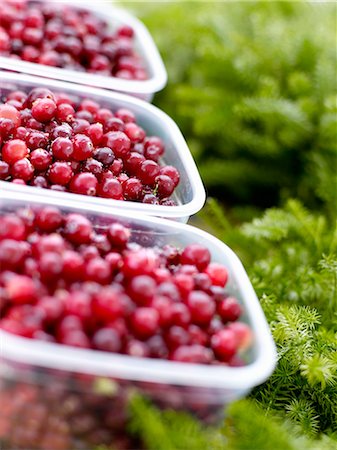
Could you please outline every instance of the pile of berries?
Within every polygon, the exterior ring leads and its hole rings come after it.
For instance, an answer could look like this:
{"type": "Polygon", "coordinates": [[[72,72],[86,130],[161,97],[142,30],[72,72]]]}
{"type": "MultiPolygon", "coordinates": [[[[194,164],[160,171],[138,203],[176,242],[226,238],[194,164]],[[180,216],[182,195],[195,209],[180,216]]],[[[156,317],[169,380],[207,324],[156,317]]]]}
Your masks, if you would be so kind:
{"type": "Polygon", "coordinates": [[[89,11],[84,9],[63,5],[28,2],[24,0],[2,0],[0,12],[0,55],[35,63],[62,68],[131,80],[146,80],[148,76],[146,69],[142,60],[135,50],[134,39],[134,31],[129,25],[122,25],[112,31],[106,21],[89,11]]]}
{"type": "Polygon", "coordinates": [[[158,136],[147,136],[145,131],[137,124],[135,115],[129,109],[121,108],[113,112],[109,109],[101,107],[97,102],[87,99],[77,102],[72,97],[62,93],[54,93],[45,88],[35,88],[27,94],[20,91],[11,91],[0,105],[0,179],[20,184],[26,184],[43,188],[105,198],[171,206],[177,204],[170,198],[179,182],[181,176],[174,166],[159,164],[166,149],[163,142],[158,136]]]}
{"type": "Polygon", "coordinates": [[[1,311],[0,328],[9,332],[26,337],[78,347],[118,353],[134,356],[167,359],[176,361],[206,364],[225,364],[233,366],[245,364],[239,354],[251,345],[252,333],[248,325],[238,320],[242,311],[238,300],[224,291],[229,274],[223,265],[211,261],[211,255],[207,248],[198,244],[191,244],[182,249],[169,245],[161,247],[145,247],[134,241],[139,233],[132,234],[129,229],[116,222],[96,230],[88,218],[77,213],[63,214],[56,208],[49,206],[35,210],[28,208],[2,214],[0,222],[0,285],[1,311]]]}
{"type": "Polygon", "coordinates": [[[61,386],[56,377],[50,378],[49,374],[50,384],[41,386],[24,382],[4,382],[0,384],[1,398],[0,421],[0,445],[7,450],[31,449],[38,450],[72,450],[76,449],[87,450],[102,446],[107,450],[111,449],[125,450],[133,448],[142,449],[140,442],[126,435],[127,409],[127,403],[124,390],[119,389],[117,395],[113,397],[88,391],[88,385],[82,386],[79,380],[70,380],[78,387],[83,388],[83,392],[77,392],[66,386],[64,378],[61,386]]]}

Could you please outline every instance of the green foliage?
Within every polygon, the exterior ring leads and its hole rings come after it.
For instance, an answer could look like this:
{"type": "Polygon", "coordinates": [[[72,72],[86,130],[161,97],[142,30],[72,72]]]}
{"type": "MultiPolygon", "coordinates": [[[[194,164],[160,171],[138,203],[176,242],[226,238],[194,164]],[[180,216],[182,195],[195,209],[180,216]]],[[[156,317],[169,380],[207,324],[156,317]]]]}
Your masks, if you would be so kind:
{"type": "Polygon", "coordinates": [[[322,199],[336,202],[337,187],[335,174],[337,165],[336,132],[336,79],[335,28],[336,4],[317,4],[302,2],[181,2],[148,4],[140,2],[134,6],[153,34],[167,66],[169,77],[168,87],[155,98],[156,103],[173,117],[181,127],[197,160],[204,181],[210,193],[229,203],[251,203],[269,206],[290,195],[295,196],[314,206],[322,199]]]}

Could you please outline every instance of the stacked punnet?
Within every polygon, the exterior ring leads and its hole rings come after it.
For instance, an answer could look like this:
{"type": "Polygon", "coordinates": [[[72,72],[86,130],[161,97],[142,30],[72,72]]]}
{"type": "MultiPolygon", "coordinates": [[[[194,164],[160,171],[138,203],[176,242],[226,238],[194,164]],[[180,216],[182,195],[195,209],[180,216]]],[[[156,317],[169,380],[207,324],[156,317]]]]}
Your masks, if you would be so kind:
{"type": "Polygon", "coordinates": [[[141,444],[127,436],[130,398],[137,392],[148,397],[159,407],[187,411],[206,422],[218,421],[224,405],[243,395],[270,375],[275,363],[275,349],[264,315],[248,278],[238,258],[227,246],[207,233],[182,223],[203,207],[205,193],[195,163],[178,128],[166,114],[141,100],[114,91],[150,97],[163,80],[156,79],[156,67],[162,75],[161,62],[152,41],[136,20],[118,12],[116,24],[109,20],[116,16],[110,6],[82,8],[38,1],[13,0],[3,2],[0,12],[0,67],[25,73],[0,72],[0,337],[2,345],[0,356],[0,445],[7,449],[67,450],[80,449],[121,449],[140,448],[141,444]]]}
{"type": "Polygon", "coordinates": [[[158,162],[165,154],[165,143],[157,136],[147,136],[145,130],[137,124],[135,114],[128,109],[122,108],[113,111],[88,98],[76,103],[67,93],[54,93],[47,88],[37,87],[27,93],[17,90],[11,91],[2,99],[4,103],[0,104],[0,133],[1,145],[0,168],[0,179],[18,184],[28,185],[60,191],[66,191],[83,195],[171,206],[176,204],[170,197],[180,180],[180,173],[175,167],[158,162]]]}

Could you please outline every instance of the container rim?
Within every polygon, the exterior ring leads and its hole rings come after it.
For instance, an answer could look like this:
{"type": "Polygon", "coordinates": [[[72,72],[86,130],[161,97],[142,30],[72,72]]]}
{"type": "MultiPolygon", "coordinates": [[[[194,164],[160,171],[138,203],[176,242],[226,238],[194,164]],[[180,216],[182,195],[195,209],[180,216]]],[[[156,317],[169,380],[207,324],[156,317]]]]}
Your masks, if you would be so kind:
{"type": "MultiPolygon", "coordinates": [[[[14,60],[8,57],[0,56],[0,67],[6,69],[13,70],[29,74],[66,81],[76,80],[76,82],[80,84],[93,86],[135,94],[153,94],[164,88],[167,83],[167,73],[164,64],[157,48],[150,33],[144,24],[134,16],[128,12],[110,3],[109,11],[106,7],[107,3],[101,0],[96,0],[93,4],[87,0],[80,1],[58,0],[47,0],[52,3],[61,3],[65,5],[70,4],[75,7],[88,9],[93,12],[100,13],[100,8],[107,20],[119,20],[130,25],[135,31],[136,38],[142,51],[142,54],[149,69],[151,76],[149,79],[143,81],[139,80],[128,80],[76,71],[74,70],[52,67],[37,63],[20,60],[14,60]]],[[[44,2],[44,0],[35,0],[33,1],[44,2]]]]}
{"type": "MultiPolygon", "coordinates": [[[[147,112],[154,117],[159,118],[169,131],[173,145],[178,149],[179,156],[188,173],[192,191],[192,199],[187,203],[175,206],[145,204],[128,201],[123,201],[124,207],[131,211],[153,215],[164,216],[168,218],[182,218],[193,215],[201,209],[205,203],[206,195],[197,167],[184,138],[179,128],[173,120],[164,112],[155,106],[144,101],[115,91],[108,91],[94,87],[82,86],[82,85],[28,75],[4,71],[0,70],[0,93],[2,86],[2,82],[25,82],[53,88],[70,90],[74,93],[83,94],[84,89],[87,96],[94,95],[101,96],[103,100],[119,101],[132,109],[133,106],[143,110],[147,112]]],[[[57,192],[42,189],[31,186],[26,186],[14,185],[5,181],[0,181],[1,188],[15,191],[19,194],[27,189],[33,194],[41,196],[47,195],[49,197],[69,199],[75,200],[87,203],[91,203],[117,207],[120,206],[120,201],[112,199],[105,199],[98,197],[92,197],[76,194],[57,192]]]]}
{"type": "MultiPolygon", "coordinates": [[[[244,306],[253,330],[256,349],[256,355],[253,362],[243,367],[209,366],[197,364],[190,364],[146,358],[139,358],[91,350],[71,348],[63,345],[32,340],[10,334],[0,329],[0,356],[9,360],[43,367],[95,375],[104,377],[109,376],[137,381],[213,388],[244,389],[251,388],[265,381],[272,373],[276,364],[277,357],[275,345],[265,317],[260,304],[242,264],[234,252],[225,244],[218,239],[204,231],[188,225],[162,219],[132,214],[111,208],[107,209],[98,206],[94,209],[72,202],[65,202],[62,207],[74,209],[84,213],[99,214],[104,214],[123,219],[134,219],[141,225],[154,225],[168,229],[174,233],[183,233],[194,236],[197,242],[202,242],[215,246],[225,254],[232,267],[233,271],[240,280],[240,287],[243,297],[244,306]],[[93,351],[95,355],[95,361],[93,365],[93,351]]],[[[33,203],[44,205],[50,204],[59,205],[54,199],[40,198],[23,193],[20,197],[10,192],[1,192],[0,199],[8,202],[33,203]]]]}

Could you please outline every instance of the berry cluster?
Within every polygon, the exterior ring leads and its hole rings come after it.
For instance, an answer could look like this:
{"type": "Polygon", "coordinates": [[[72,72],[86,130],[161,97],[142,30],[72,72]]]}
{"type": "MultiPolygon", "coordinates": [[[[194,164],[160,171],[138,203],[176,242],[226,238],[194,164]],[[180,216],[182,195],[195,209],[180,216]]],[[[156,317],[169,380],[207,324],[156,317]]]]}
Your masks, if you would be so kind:
{"type": "Polygon", "coordinates": [[[112,31],[106,22],[88,10],[74,8],[70,6],[29,2],[25,0],[2,0],[0,12],[0,55],[35,63],[102,75],[115,77],[128,80],[145,80],[149,77],[142,60],[135,50],[134,41],[134,31],[130,26],[122,25],[112,31]]]}
{"type": "MultiPolygon", "coordinates": [[[[101,445],[108,449],[126,450],[132,448],[141,449],[140,442],[132,441],[126,436],[125,429],[127,415],[125,393],[119,389],[118,395],[113,398],[109,396],[90,393],[73,391],[57,383],[57,378],[52,378],[50,385],[42,386],[21,382],[15,383],[11,382],[0,384],[1,396],[0,423],[0,445],[7,450],[29,449],[40,450],[72,450],[76,449],[89,450],[101,445]]],[[[82,387],[77,379],[76,386],[82,387]]],[[[83,386],[86,390],[89,386],[83,386]]]]}
{"type": "Polygon", "coordinates": [[[210,364],[242,365],[243,361],[238,354],[250,345],[252,337],[251,328],[238,320],[242,311],[237,299],[225,293],[228,274],[224,266],[211,260],[211,255],[207,248],[198,244],[190,244],[181,250],[169,245],[162,247],[145,247],[130,240],[132,236],[130,230],[117,222],[98,232],[86,216],[74,213],[64,215],[56,208],[50,206],[35,210],[29,208],[2,215],[0,223],[0,285],[1,311],[0,328],[25,337],[44,340],[82,348],[88,348],[140,357],[160,358],[183,362],[210,364]]]}
{"type": "Polygon", "coordinates": [[[121,108],[114,112],[101,106],[93,100],[85,99],[77,103],[68,95],[61,93],[55,94],[45,88],[35,88],[27,94],[20,91],[13,91],[6,96],[5,103],[0,104],[0,179],[20,184],[28,184],[37,187],[120,200],[136,201],[150,204],[175,205],[174,200],[170,198],[179,182],[180,174],[174,166],[160,165],[159,161],[166,149],[163,142],[158,136],[147,136],[145,132],[136,122],[135,115],[129,109],[121,108]]]}

